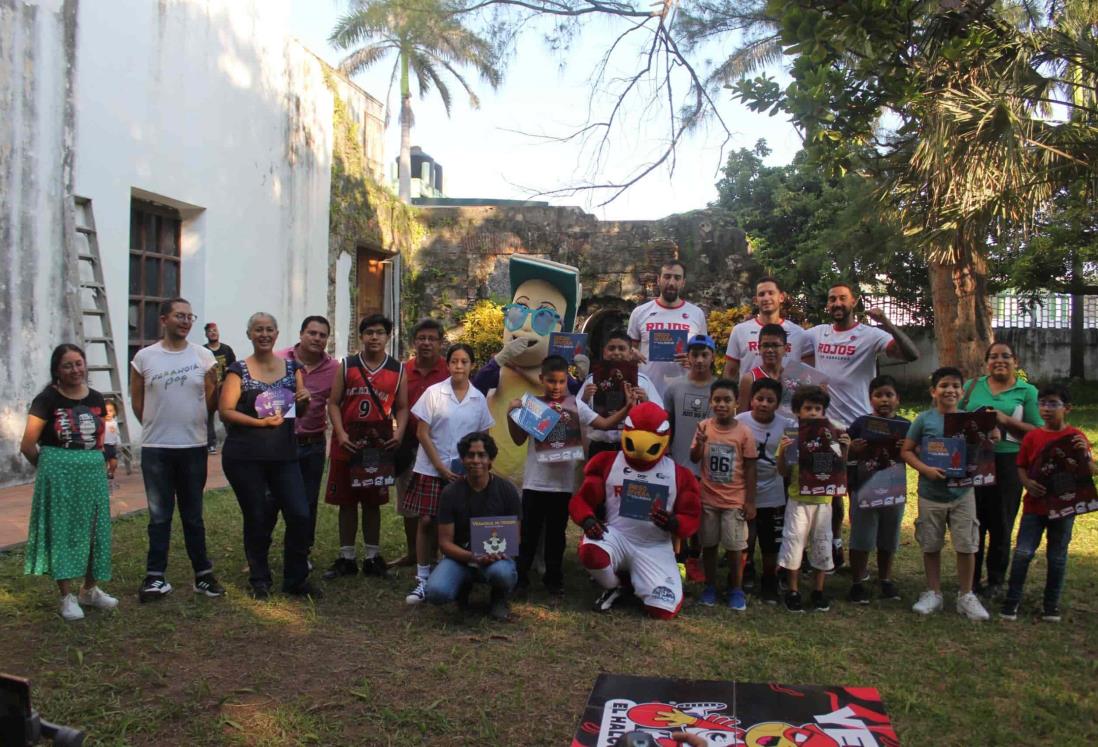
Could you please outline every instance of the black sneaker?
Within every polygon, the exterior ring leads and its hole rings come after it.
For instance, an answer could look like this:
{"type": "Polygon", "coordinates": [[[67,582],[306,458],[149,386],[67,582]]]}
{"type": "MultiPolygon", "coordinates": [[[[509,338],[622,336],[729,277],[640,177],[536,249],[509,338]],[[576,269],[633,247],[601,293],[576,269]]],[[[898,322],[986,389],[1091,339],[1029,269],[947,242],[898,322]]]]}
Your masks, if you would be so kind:
{"type": "Polygon", "coordinates": [[[323,592],[309,581],[305,581],[295,587],[283,589],[285,593],[292,596],[303,597],[311,597],[314,599],[319,599],[323,596],[323,592]]]}
{"type": "Polygon", "coordinates": [[[779,601],[779,582],[777,577],[764,575],[760,581],[760,598],[765,604],[776,605],[779,601]]]}
{"type": "Polygon", "coordinates": [[[270,585],[263,583],[255,583],[250,586],[250,594],[252,598],[258,601],[266,601],[270,599],[271,595],[270,585]]]}
{"type": "Polygon", "coordinates": [[[1010,601],[1004,601],[1000,609],[999,617],[1004,620],[1012,621],[1017,620],[1019,607],[1019,603],[1010,601]]]}
{"type": "Polygon", "coordinates": [[[143,603],[161,599],[167,595],[172,591],[172,587],[163,576],[149,575],[145,578],[139,590],[139,601],[143,603]]]}
{"type": "Polygon", "coordinates": [[[753,563],[747,563],[744,568],[742,587],[745,592],[750,592],[755,589],[757,576],[755,567],[753,563]]]}
{"type": "Polygon", "coordinates": [[[811,600],[814,611],[825,612],[830,610],[830,602],[827,596],[821,591],[816,591],[814,590],[811,595],[811,600]]]}
{"type": "Polygon", "coordinates": [[[623,587],[619,586],[604,591],[597,599],[593,607],[594,611],[604,613],[610,611],[617,600],[623,593],[623,587]]]}
{"type": "Polygon", "coordinates": [[[786,609],[790,612],[799,613],[804,611],[802,600],[800,593],[796,591],[789,590],[785,592],[785,600],[784,598],[786,609]]]}
{"type": "Polygon", "coordinates": [[[869,595],[865,587],[862,583],[854,583],[851,587],[848,595],[848,599],[851,603],[861,605],[868,605],[870,601],[869,595]]]}
{"type": "Polygon", "coordinates": [[[880,580],[880,590],[881,598],[887,600],[899,600],[902,598],[896,585],[892,580],[880,580]]]}
{"type": "Polygon", "coordinates": [[[1060,608],[1057,606],[1045,606],[1041,618],[1044,622],[1060,623],[1062,618],[1060,608]]]}
{"type": "Polygon", "coordinates": [[[202,594],[208,597],[220,597],[225,593],[225,589],[216,579],[212,573],[207,573],[195,578],[192,590],[196,593],[202,594]]]}
{"type": "Polygon", "coordinates": [[[358,565],[354,559],[339,557],[333,563],[328,570],[324,572],[323,579],[328,580],[332,580],[344,576],[356,575],[358,572],[358,565]]]}
{"type": "Polygon", "coordinates": [[[380,554],[370,558],[364,559],[362,566],[362,574],[365,576],[373,576],[381,578],[388,578],[388,569],[386,563],[380,554]]]}

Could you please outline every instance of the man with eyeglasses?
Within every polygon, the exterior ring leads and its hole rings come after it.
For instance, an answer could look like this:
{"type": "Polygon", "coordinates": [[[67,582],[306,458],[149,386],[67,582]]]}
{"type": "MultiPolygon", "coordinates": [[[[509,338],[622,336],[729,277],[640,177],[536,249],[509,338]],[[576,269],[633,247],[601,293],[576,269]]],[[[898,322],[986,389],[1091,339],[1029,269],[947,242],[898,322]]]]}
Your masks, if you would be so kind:
{"type": "Polygon", "coordinates": [[[685,330],[687,339],[700,335],[708,335],[706,315],[699,307],[681,298],[681,293],[686,284],[684,263],[676,259],[664,263],[660,268],[658,279],[659,296],[635,308],[630,316],[627,330],[633,343],[635,358],[641,363],[640,371],[649,377],[662,398],[670,380],[684,375],[687,362],[686,346],[674,361],[649,361],[649,343],[651,332],[659,330],[685,330]]]}
{"type": "Polygon", "coordinates": [[[449,369],[441,353],[445,336],[442,324],[434,319],[427,318],[419,321],[412,329],[412,342],[415,354],[405,365],[405,371],[409,417],[403,440],[396,456],[398,511],[404,522],[407,551],[404,556],[390,563],[390,567],[415,565],[416,535],[419,517],[418,512],[404,503],[411,486],[412,468],[416,458],[419,444],[416,434],[417,418],[410,412],[428,387],[445,380],[449,377],[449,369]]]}
{"type": "Polygon", "coordinates": [[[131,406],[142,427],[141,465],[149,514],[146,575],[137,594],[141,602],[160,600],[173,590],[166,576],[172,522],[177,502],[183,528],[185,544],[195,576],[192,588],[197,593],[212,597],[221,596],[225,591],[213,575],[213,566],[207,554],[203,516],[203,496],[207,475],[207,423],[209,414],[215,406],[217,376],[215,356],[209,350],[186,339],[196,318],[188,301],[182,298],[173,298],[162,303],[159,312],[164,334],[160,341],[138,351],[131,364],[130,381],[131,406]]]}

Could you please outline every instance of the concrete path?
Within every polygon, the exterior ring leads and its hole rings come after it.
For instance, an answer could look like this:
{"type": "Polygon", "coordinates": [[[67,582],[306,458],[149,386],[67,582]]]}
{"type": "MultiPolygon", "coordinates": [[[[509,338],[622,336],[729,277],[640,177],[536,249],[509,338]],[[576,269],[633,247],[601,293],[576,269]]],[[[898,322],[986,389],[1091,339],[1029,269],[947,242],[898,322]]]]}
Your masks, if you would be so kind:
{"type": "MultiPolygon", "coordinates": [[[[0,489],[0,551],[25,543],[34,486],[30,484],[0,489]]],[[[111,515],[115,517],[143,510],[147,507],[142,478],[139,467],[128,476],[120,463],[116,476],[116,487],[111,496],[111,515]]],[[[222,471],[220,453],[209,456],[206,490],[228,487],[228,483],[222,471]]]]}

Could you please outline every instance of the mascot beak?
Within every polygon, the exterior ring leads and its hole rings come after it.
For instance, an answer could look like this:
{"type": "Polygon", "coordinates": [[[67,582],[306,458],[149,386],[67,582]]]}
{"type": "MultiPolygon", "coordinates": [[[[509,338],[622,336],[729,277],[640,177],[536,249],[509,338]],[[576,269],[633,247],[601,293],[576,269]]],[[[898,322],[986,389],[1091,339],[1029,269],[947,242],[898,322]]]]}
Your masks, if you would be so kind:
{"type": "Polygon", "coordinates": [[[669,445],[671,434],[669,422],[665,410],[652,403],[642,403],[632,409],[623,424],[622,439],[621,443],[624,457],[636,466],[653,464],[663,456],[669,445]]]}

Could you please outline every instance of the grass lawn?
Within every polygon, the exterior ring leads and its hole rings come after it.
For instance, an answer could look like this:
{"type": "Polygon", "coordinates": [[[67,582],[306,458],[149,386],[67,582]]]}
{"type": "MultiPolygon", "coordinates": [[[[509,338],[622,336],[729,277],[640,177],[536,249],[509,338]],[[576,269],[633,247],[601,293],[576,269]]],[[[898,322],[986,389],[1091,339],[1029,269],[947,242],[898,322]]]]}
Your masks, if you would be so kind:
{"type": "MultiPolygon", "coordinates": [[[[578,532],[571,528],[566,600],[554,604],[539,589],[514,607],[514,622],[498,626],[475,616],[461,622],[454,611],[404,605],[412,580],[408,570],[389,582],[359,577],[326,585],[327,596],[315,605],[279,596],[265,604],[247,598],[239,511],[230,491],[209,492],[206,513],[209,548],[229,593],[224,599],[198,598],[189,591],[190,575],[177,521],[169,576],[178,589],[159,604],[139,605],[135,593],[144,571],[145,516],[118,520],[114,534],[114,579],[103,586],[123,599],[115,614],[89,613],[84,622],[64,624],[57,615],[55,586],[43,577],[23,577],[21,552],[0,556],[0,669],[32,678],[35,705],[45,718],[86,729],[93,744],[181,744],[568,745],[590,687],[599,671],[742,681],[858,685],[879,687],[904,745],[1091,744],[1098,740],[1098,516],[1078,519],[1071,548],[1062,624],[1042,624],[1036,616],[1046,566],[1041,555],[1032,565],[1022,617],[1016,622],[969,623],[952,612],[956,585],[953,560],[945,553],[946,613],[922,620],[909,610],[923,584],[920,554],[911,534],[915,510],[908,512],[895,574],[905,601],[855,608],[844,600],[851,578],[841,572],[827,582],[835,602],[830,613],[795,616],[755,600],[742,616],[720,607],[705,610],[691,603],[699,588],[688,588],[688,603],[678,621],[664,623],[645,620],[636,606],[623,604],[605,617],[587,611],[597,593],[574,559],[578,532]]],[[[335,510],[322,508],[316,559],[325,566],[337,552],[335,510]]],[[[1072,419],[1098,441],[1098,395],[1074,410],[1072,419]]],[[[386,557],[400,555],[403,540],[398,518],[389,506],[383,540],[386,557]]]]}

